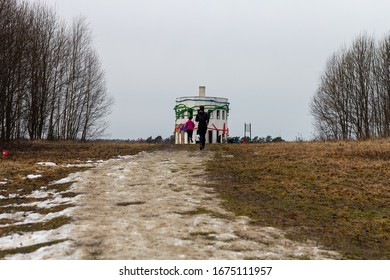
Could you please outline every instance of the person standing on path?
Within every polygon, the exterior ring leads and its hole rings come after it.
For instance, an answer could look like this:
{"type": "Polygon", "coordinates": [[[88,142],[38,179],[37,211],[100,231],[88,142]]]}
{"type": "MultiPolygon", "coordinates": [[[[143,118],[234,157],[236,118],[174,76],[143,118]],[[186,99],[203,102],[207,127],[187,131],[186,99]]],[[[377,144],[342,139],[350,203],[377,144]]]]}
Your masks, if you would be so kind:
{"type": "Polygon", "coordinates": [[[185,124],[185,126],[188,138],[188,142],[190,145],[193,141],[193,131],[195,127],[195,125],[193,121],[192,122],[193,117],[191,116],[189,116],[189,118],[185,124]]]}
{"type": "Polygon", "coordinates": [[[209,116],[204,110],[204,106],[200,106],[200,108],[197,115],[196,116],[195,121],[198,122],[198,133],[200,137],[200,150],[203,150],[205,147],[205,137],[208,126],[209,120],[209,116]]]}

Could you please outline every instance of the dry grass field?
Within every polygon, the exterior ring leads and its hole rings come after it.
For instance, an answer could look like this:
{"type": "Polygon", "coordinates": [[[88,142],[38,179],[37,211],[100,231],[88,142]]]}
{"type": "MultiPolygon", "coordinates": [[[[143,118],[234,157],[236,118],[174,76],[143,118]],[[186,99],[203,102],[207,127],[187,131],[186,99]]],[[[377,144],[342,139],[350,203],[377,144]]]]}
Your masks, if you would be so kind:
{"type": "MultiPolygon", "coordinates": [[[[360,142],[290,143],[206,145],[206,149],[214,151],[214,158],[207,162],[208,177],[224,202],[224,206],[238,215],[244,215],[250,217],[253,224],[280,228],[288,232],[288,237],[294,240],[314,240],[326,248],[340,252],[347,259],[390,259],[390,141],[378,141],[360,142]]],[[[33,204],[49,198],[29,195],[45,187],[49,195],[67,197],[78,196],[69,190],[71,183],[51,184],[51,182],[65,177],[69,174],[91,168],[83,163],[107,159],[121,155],[129,155],[144,151],[167,148],[161,145],[102,142],[81,143],[69,142],[47,142],[43,141],[14,143],[6,147],[10,153],[8,157],[0,157],[0,214],[18,212],[35,212],[42,215],[59,212],[74,205],[70,203],[61,203],[52,207],[40,208],[33,204]],[[27,179],[28,174],[41,174],[44,176],[31,180],[27,179]],[[56,166],[37,165],[40,162],[54,162],[56,166]]],[[[18,223],[12,225],[13,221],[0,218],[0,237],[15,232],[27,232],[57,228],[69,222],[70,218],[59,215],[54,218],[36,223],[18,223]]],[[[43,244],[6,251],[0,251],[0,259],[9,254],[29,252],[50,244],[43,244]]],[[[197,151],[197,145],[170,146],[173,153],[177,149],[185,149],[197,151]]]]}
{"type": "Polygon", "coordinates": [[[314,240],[329,249],[338,251],[349,259],[390,259],[390,141],[378,141],[359,142],[293,143],[282,143],[212,146],[217,152],[215,160],[208,163],[208,170],[217,182],[216,188],[225,201],[225,207],[239,215],[249,216],[254,224],[281,228],[287,231],[290,238],[296,240],[309,239],[314,240]]]}

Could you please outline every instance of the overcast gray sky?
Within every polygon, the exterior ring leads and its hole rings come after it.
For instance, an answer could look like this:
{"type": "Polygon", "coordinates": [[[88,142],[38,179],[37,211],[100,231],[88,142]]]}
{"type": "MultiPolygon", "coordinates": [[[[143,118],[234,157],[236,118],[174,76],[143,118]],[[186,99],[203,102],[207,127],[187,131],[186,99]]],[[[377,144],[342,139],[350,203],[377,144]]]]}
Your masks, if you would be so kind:
{"type": "MultiPolygon", "coordinates": [[[[106,75],[108,92],[116,99],[113,111],[109,118],[111,125],[107,132],[110,138],[132,139],[171,135],[173,131],[175,97],[197,95],[200,84],[206,86],[206,95],[226,97],[231,104],[229,124],[230,136],[243,136],[244,123],[252,123],[252,136],[280,136],[287,140],[294,140],[298,135],[310,141],[313,134],[312,118],[309,113],[309,104],[330,55],[344,46],[348,46],[357,35],[364,32],[379,39],[390,31],[390,1],[386,0],[42,0],[50,6],[55,6],[57,13],[70,24],[72,19],[80,15],[86,16],[94,37],[94,44],[101,58],[106,75]]],[[[35,3],[40,0],[28,0],[35,3]]]]}

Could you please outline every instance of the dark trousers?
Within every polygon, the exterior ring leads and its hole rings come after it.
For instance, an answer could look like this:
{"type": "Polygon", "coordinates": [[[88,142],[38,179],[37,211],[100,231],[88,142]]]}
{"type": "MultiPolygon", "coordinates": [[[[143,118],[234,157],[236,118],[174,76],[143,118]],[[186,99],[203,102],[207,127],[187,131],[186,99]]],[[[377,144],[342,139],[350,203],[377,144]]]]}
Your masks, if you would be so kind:
{"type": "Polygon", "coordinates": [[[187,130],[188,142],[188,143],[192,143],[193,141],[193,130],[187,130]]]}
{"type": "Polygon", "coordinates": [[[200,137],[200,146],[202,150],[205,146],[206,137],[205,139],[205,137],[207,129],[200,129],[199,128],[198,133],[200,137]]]}

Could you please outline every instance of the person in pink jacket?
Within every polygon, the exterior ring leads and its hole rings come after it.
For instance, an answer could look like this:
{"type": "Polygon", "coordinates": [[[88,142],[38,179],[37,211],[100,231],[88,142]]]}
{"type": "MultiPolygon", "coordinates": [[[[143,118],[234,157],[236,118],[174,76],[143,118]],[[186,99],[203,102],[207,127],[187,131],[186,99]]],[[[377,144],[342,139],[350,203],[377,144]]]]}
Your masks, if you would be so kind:
{"type": "Polygon", "coordinates": [[[192,120],[193,117],[191,115],[185,124],[185,126],[188,138],[188,142],[190,145],[193,141],[193,131],[195,127],[195,123],[192,120]]]}

